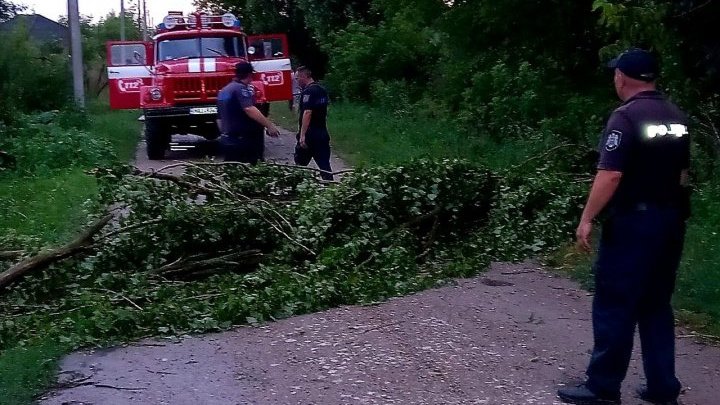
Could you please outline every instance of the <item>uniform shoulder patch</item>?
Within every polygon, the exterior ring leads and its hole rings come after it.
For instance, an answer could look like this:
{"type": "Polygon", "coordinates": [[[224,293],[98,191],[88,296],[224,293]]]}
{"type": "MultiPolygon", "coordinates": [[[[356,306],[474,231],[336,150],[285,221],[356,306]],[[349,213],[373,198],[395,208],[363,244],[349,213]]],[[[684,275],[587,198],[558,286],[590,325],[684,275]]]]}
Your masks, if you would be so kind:
{"type": "Polygon", "coordinates": [[[248,88],[244,88],[240,90],[242,97],[253,97],[254,93],[252,89],[248,88]]]}
{"type": "Polygon", "coordinates": [[[612,130],[608,135],[605,146],[606,151],[610,152],[616,150],[620,146],[622,138],[623,132],[616,130],[612,130]]]}
{"type": "Polygon", "coordinates": [[[305,94],[303,97],[303,102],[306,103],[310,101],[311,96],[309,94],[305,94]]]}

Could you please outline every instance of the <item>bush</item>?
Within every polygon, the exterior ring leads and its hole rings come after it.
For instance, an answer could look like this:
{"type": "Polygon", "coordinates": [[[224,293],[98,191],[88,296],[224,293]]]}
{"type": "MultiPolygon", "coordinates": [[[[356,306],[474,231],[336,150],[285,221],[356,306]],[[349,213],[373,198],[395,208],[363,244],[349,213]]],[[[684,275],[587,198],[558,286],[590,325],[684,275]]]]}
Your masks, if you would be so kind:
{"type": "Polygon", "coordinates": [[[68,105],[71,98],[71,77],[68,58],[64,50],[49,46],[41,46],[28,40],[27,31],[21,30],[16,32],[0,34],[0,39],[3,43],[3,50],[0,54],[0,104],[4,106],[0,111],[0,120],[10,124],[18,118],[17,114],[38,111],[45,111],[61,109],[68,105]]]}
{"type": "Polygon", "coordinates": [[[539,121],[548,115],[546,114],[558,101],[543,95],[551,93],[547,87],[544,72],[526,62],[514,66],[508,62],[502,60],[473,74],[471,84],[463,93],[464,106],[460,115],[460,123],[470,133],[485,135],[498,139],[510,137],[524,139],[535,137],[540,139],[542,134],[535,130],[539,121]]]}
{"type": "MultiPolygon", "coordinates": [[[[332,56],[330,63],[330,73],[326,79],[339,96],[349,99],[371,100],[378,90],[377,86],[370,85],[378,80],[389,84],[405,82],[405,87],[410,83],[414,83],[419,87],[431,77],[431,66],[438,56],[439,44],[434,31],[428,28],[421,29],[432,16],[419,14],[415,9],[409,8],[393,15],[389,20],[376,27],[372,27],[356,23],[349,24],[347,28],[334,35],[325,47],[326,51],[332,56]]],[[[420,97],[416,96],[410,99],[415,101],[420,97]]]]}
{"type": "Polygon", "coordinates": [[[88,133],[83,128],[87,126],[87,118],[84,114],[73,111],[59,112],[58,111],[36,114],[21,114],[14,117],[14,126],[8,126],[0,127],[0,150],[4,150],[16,159],[16,169],[22,174],[30,174],[45,170],[51,170],[75,167],[90,167],[104,164],[113,161],[114,155],[110,144],[101,138],[88,133]]]}
{"type": "Polygon", "coordinates": [[[371,82],[371,92],[374,103],[376,105],[385,111],[394,113],[397,116],[407,116],[413,114],[413,104],[411,100],[411,89],[407,82],[401,80],[386,82],[379,80],[371,82]]]}

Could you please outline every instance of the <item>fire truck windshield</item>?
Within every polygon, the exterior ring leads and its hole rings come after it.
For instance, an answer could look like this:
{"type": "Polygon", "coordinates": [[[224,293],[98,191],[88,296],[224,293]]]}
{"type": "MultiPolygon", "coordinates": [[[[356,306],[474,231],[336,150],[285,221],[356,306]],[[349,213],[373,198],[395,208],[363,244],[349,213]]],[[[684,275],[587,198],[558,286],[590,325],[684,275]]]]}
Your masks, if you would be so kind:
{"type": "Polygon", "coordinates": [[[240,37],[203,37],[197,38],[171,39],[159,41],[158,46],[158,60],[163,61],[198,58],[235,57],[245,57],[244,47],[240,37]]]}

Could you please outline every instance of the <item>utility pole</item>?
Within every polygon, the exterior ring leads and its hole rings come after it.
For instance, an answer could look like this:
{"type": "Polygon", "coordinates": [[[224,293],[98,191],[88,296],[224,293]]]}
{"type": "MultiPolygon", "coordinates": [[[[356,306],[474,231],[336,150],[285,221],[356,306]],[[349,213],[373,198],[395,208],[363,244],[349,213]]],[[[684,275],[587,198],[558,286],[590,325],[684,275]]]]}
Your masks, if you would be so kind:
{"type": "Polygon", "coordinates": [[[142,0],[142,6],[143,22],[142,29],[143,37],[143,41],[148,41],[148,32],[147,11],[147,5],[146,0],[142,0]]]}
{"type": "Polygon", "coordinates": [[[71,55],[73,76],[74,92],[75,100],[79,108],[84,109],[85,104],[84,78],[82,48],[82,40],[81,36],[78,0],[68,0],[68,18],[71,34],[71,55]]]}
{"type": "Polygon", "coordinates": [[[120,0],[120,37],[121,42],[126,40],[125,27],[125,4],[124,0],[120,0]]]}

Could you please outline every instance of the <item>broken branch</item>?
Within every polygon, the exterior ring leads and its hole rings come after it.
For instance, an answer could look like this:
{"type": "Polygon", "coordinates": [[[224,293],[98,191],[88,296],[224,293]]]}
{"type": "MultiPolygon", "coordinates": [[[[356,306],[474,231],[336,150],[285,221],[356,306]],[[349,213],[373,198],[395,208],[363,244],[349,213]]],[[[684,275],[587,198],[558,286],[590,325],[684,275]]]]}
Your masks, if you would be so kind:
{"type": "Polygon", "coordinates": [[[19,258],[26,252],[22,251],[0,251],[0,260],[14,260],[19,258]]]}
{"type": "Polygon", "coordinates": [[[263,256],[261,250],[249,250],[247,251],[240,251],[220,253],[220,256],[213,257],[208,254],[197,255],[187,258],[180,259],[152,271],[152,273],[171,278],[178,278],[189,277],[212,274],[238,267],[242,265],[255,265],[259,263],[263,256]]]}
{"type": "Polygon", "coordinates": [[[109,214],[96,221],[88,228],[76,239],[64,246],[55,250],[47,251],[26,259],[8,269],[0,275],[0,288],[1,290],[28,273],[46,268],[53,264],[83,251],[92,246],[92,241],[95,235],[101,231],[112,219],[113,215],[109,214]]]}
{"type": "Polygon", "coordinates": [[[179,186],[204,195],[211,196],[215,194],[215,191],[200,185],[185,180],[180,176],[162,173],[158,171],[152,172],[148,172],[137,169],[135,169],[131,175],[160,180],[169,181],[178,185],[179,186]]]}

